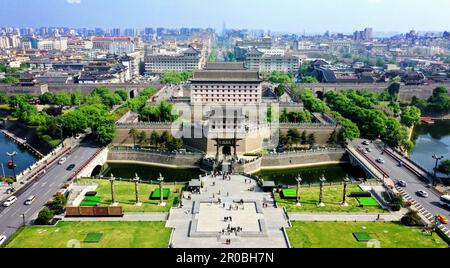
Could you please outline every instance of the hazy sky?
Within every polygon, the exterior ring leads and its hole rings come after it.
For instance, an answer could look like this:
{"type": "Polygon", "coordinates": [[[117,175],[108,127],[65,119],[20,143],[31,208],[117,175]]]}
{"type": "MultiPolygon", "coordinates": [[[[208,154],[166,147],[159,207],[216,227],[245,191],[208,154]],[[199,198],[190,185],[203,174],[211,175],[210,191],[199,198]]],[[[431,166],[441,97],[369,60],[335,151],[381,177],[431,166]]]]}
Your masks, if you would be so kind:
{"type": "Polygon", "coordinates": [[[399,31],[404,32],[412,29],[421,30],[450,30],[450,0],[0,0],[0,26],[37,26],[104,27],[137,28],[162,26],[163,27],[212,27],[221,30],[223,21],[227,23],[227,28],[241,28],[296,32],[323,32],[327,30],[334,32],[349,32],[367,27],[373,27],[375,31],[399,31]]]}

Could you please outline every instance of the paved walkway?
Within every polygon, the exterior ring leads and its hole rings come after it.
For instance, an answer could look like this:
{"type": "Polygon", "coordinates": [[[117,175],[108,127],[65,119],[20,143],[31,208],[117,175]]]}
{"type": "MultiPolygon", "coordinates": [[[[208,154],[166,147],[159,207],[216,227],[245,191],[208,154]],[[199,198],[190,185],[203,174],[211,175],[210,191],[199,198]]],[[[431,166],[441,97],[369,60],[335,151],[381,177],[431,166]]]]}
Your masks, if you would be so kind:
{"type": "Polygon", "coordinates": [[[205,186],[201,194],[184,193],[185,197],[191,196],[191,200],[183,198],[183,208],[172,208],[166,227],[175,228],[171,242],[173,247],[178,248],[284,248],[288,247],[282,228],[289,225],[283,209],[275,208],[271,194],[263,192],[256,184],[256,182],[245,177],[236,175],[230,180],[224,180],[220,177],[213,178],[212,176],[204,177],[203,181],[205,186]],[[233,227],[243,227],[243,232],[237,235],[222,233],[223,227],[229,224],[233,227]],[[246,206],[242,206],[237,210],[228,208],[235,205],[234,201],[244,199],[246,206]],[[232,222],[223,221],[225,216],[232,216],[232,222]],[[229,246],[224,242],[230,238],[232,242],[229,246]],[[263,203],[268,205],[267,209],[262,207],[263,203]],[[255,226],[259,226],[259,230],[255,233],[255,226]],[[218,204],[218,198],[222,200],[218,204]],[[243,233],[253,233],[248,235],[243,233]]]}
{"type": "Polygon", "coordinates": [[[400,221],[402,217],[402,213],[393,213],[371,214],[361,214],[339,213],[328,213],[330,214],[322,213],[289,213],[290,220],[295,221],[339,221],[348,222],[353,221],[362,222],[381,221],[396,222],[400,221]]]}
{"type": "Polygon", "coordinates": [[[105,222],[112,221],[165,221],[169,218],[169,213],[125,213],[123,217],[77,217],[73,218],[69,217],[64,217],[63,221],[78,222],[86,222],[101,221],[105,222]]]}

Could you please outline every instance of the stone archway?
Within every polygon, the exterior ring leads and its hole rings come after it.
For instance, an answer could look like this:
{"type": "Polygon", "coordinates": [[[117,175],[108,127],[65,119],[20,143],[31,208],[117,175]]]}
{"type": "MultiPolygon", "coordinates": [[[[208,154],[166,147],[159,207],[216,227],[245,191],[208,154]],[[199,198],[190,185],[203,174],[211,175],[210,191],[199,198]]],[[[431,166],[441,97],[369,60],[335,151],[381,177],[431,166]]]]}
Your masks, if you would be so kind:
{"type": "Polygon", "coordinates": [[[103,167],[102,165],[97,165],[93,170],[91,174],[91,177],[94,177],[100,175],[102,171],[103,167]]]}
{"type": "Polygon", "coordinates": [[[223,146],[222,151],[223,155],[227,156],[231,156],[232,155],[232,151],[230,146],[226,145],[228,146],[223,146]]]}
{"type": "Polygon", "coordinates": [[[315,92],[315,95],[318,99],[323,100],[324,100],[324,92],[322,91],[319,91],[315,92]]]}

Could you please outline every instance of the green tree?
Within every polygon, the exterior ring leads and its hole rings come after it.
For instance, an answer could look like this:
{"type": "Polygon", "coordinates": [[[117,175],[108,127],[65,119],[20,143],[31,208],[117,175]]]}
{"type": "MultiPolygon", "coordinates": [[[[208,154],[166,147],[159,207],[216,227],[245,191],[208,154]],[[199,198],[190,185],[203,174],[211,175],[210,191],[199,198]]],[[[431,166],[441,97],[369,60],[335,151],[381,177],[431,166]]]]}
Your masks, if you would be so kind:
{"type": "Polygon", "coordinates": [[[46,207],[44,207],[39,213],[37,218],[34,222],[38,225],[49,225],[51,220],[54,218],[55,214],[52,210],[46,207]]]}
{"type": "Polygon", "coordinates": [[[129,130],[128,135],[130,138],[131,136],[133,140],[133,144],[135,148],[136,146],[136,140],[138,135],[138,131],[134,128],[133,128],[129,130]]]}
{"type": "Polygon", "coordinates": [[[11,76],[8,76],[0,80],[0,83],[11,84],[19,83],[19,79],[15,77],[11,76]]]}
{"type": "Polygon", "coordinates": [[[0,92],[0,104],[7,104],[9,103],[9,99],[7,95],[5,94],[7,93],[0,92]]]}
{"type": "Polygon", "coordinates": [[[416,226],[420,225],[421,221],[421,219],[417,211],[415,210],[410,210],[409,212],[405,214],[405,215],[401,220],[402,223],[407,226],[416,226]]]}
{"type": "Polygon", "coordinates": [[[303,131],[300,138],[300,141],[302,145],[306,145],[307,143],[307,132],[305,131],[303,131]]]}
{"type": "Polygon", "coordinates": [[[316,144],[316,138],[315,133],[310,133],[312,134],[308,135],[307,143],[311,146],[314,146],[312,145],[316,144]]]}
{"type": "Polygon", "coordinates": [[[401,119],[402,123],[409,127],[411,127],[415,125],[420,123],[421,116],[421,112],[419,108],[412,106],[407,106],[403,111],[401,115],[401,119]]]}
{"type": "Polygon", "coordinates": [[[152,146],[157,146],[160,138],[157,132],[155,131],[154,130],[151,134],[150,138],[150,142],[152,146]]]}
{"type": "Polygon", "coordinates": [[[446,160],[441,162],[438,168],[438,171],[444,174],[449,175],[450,175],[450,160],[446,160]]]}
{"type": "Polygon", "coordinates": [[[308,84],[312,84],[319,83],[319,82],[316,77],[312,76],[304,76],[302,80],[303,80],[303,83],[308,84]]]}
{"type": "Polygon", "coordinates": [[[286,91],[285,85],[284,84],[280,84],[279,86],[275,88],[275,92],[278,97],[281,97],[286,91]]]}
{"type": "Polygon", "coordinates": [[[298,129],[292,128],[288,130],[287,137],[289,137],[294,144],[299,144],[301,141],[301,135],[298,129]]]}
{"type": "Polygon", "coordinates": [[[113,120],[109,119],[103,119],[94,127],[93,132],[95,136],[97,141],[105,145],[106,145],[113,141],[114,138],[116,133],[115,125],[113,120]]]}
{"type": "Polygon", "coordinates": [[[147,135],[145,131],[141,131],[138,135],[138,143],[142,146],[146,144],[147,142],[147,135]]]}

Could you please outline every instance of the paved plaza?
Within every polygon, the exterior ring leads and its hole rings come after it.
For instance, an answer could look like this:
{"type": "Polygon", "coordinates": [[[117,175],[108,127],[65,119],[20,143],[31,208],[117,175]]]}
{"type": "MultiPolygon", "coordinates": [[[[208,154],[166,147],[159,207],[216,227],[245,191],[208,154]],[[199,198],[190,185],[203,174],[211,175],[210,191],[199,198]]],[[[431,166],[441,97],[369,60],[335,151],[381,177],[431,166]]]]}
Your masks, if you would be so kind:
{"type": "Polygon", "coordinates": [[[282,208],[275,208],[271,193],[264,193],[261,188],[257,186],[256,182],[240,175],[233,175],[230,180],[223,180],[222,176],[208,176],[202,178],[204,186],[200,194],[193,194],[186,191],[183,195],[183,208],[172,208],[167,226],[174,228],[171,245],[176,248],[287,248],[288,244],[282,229],[288,227],[288,220],[282,208]],[[231,244],[226,244],[227,240],[231,240],[231,244]]]}

